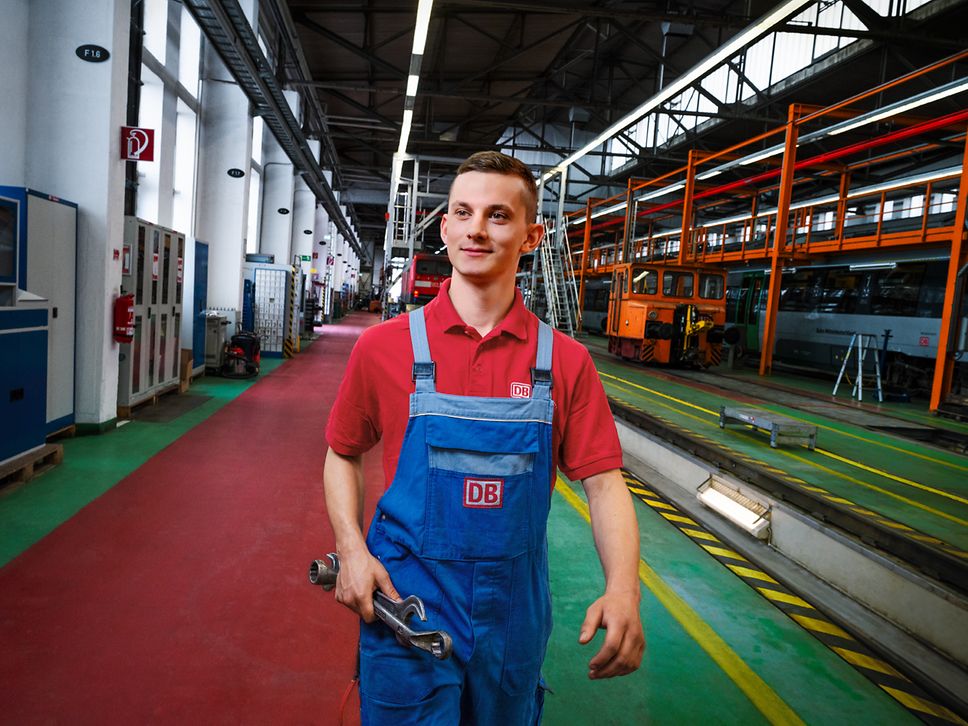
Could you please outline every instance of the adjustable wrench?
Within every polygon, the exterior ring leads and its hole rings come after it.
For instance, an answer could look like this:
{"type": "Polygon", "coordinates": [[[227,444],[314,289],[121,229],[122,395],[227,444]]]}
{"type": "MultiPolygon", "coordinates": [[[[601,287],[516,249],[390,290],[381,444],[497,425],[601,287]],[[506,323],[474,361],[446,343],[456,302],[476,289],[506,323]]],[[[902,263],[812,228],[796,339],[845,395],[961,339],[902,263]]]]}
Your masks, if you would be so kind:
{"type": "MultiPolygon", "coordinates": [[[[452,649],[452,637],[445,631],[414,631],[409,625],[410,618],[415,615],[422,621],[427,620],[423,601],[418,596],[412,595],[398,602],[391,599],[380,591],[375,591],[373,601],[374,612],[395,634],[398,641],[406,647],[415,647],[430,653],[436,658],[442,660],[450,656],[452,649]]],[[[326,591],[332,590],[335,586],[340,567],[339,556],[335,553],[328,553],[325,560],[314,560],[309,567],[309,582],[320,586],[326,591]]]]}

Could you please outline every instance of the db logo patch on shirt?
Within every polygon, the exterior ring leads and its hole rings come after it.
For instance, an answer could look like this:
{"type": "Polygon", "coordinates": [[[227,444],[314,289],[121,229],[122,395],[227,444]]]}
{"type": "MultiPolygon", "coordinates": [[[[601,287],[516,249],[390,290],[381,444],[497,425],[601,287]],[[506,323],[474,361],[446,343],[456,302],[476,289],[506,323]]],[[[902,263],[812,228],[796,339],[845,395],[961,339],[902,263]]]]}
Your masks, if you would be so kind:
{"type": "Polygon", "coordinates": [[[501,508],[503,504],[503,497],[504,479],[487,479],[465,478],[463,502],[464,507],[475,508],[501,508]]]}
{"type": "Polygon", "coordinates": [[[531,385],[526,383],[512,382],[510,385],[510,398],[531,398],[531,385]]]}

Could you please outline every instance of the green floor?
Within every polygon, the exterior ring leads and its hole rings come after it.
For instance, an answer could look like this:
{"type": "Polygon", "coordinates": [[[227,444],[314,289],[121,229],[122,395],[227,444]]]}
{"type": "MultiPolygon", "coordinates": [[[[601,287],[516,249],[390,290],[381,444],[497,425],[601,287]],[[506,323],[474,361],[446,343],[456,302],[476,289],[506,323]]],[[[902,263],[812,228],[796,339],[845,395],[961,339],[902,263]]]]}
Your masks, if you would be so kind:
{"type": "Polygon", "coordinates": [[[554,693],[546,698],[546,724],[652,724],[865,723],[892,724],[917,723],[914,717],[648,507],[637,502],[642,558],[662,583],[678,597],[678,604],[667,608],[650,588],[643,586],[642,615],[648,645],[642,668],[628,677],[596,682],[586,680],[587,663],[601,642],[601,635],[588,646],[577,645],[577,634],[587,606],[602,592],[603,578],[593,544],[590,525],[560,493],[554,497],[549,530],[551,574],[555,624],[545,668],[546,681],[554,693]],[[696,638],[683,625],[699,621],[716,635],[696,638]],[[710,652],[732,664],[732,676],[711,657],[710,652]],[[737,682],[754,691],[757,706],[737,682]]]}
{"type": "MultiPolygon", "coordinates": [[[[147,423],[134,420],[104,434],[62,440],[65,455],[62,464],[32,480],[29,484],[0,491],[0,566],[5,564],[113,486],[153,456],[236,397],[259,379],[233,380],[210,376],[195,379],[189,393],[212,397],[208,401],[169,423],[147,423]]],[[[261,376],[268,375],[283,363],[282,358],[262,358],[261,376]]]]}
{"type": "Polygon", "coordinates": [[[666,379],[648,368],[600,358],[595,361],[608,394],[723,444],[738,453],[763,462],[918,531],[937,538],[958,549],[968,551],[968,458],[963,456],[788,407],[763,403],[762,408],[818,425],[817,450],[812,452],[803,447],[789,446],[770,449],[767,436],[734,424],[721,431],[717,423],[720,404],[736,403],[727,391],[719,395],[666,379]]]}

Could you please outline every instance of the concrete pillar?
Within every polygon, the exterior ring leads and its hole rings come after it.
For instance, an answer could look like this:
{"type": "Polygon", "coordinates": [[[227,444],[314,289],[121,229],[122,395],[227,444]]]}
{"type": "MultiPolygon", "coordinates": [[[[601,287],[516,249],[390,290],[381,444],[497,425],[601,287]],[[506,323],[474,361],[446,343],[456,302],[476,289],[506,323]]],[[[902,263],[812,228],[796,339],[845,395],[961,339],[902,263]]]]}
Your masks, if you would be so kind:
{"type": "Polygon", "coordinates": [[[7,104],[0,118],[0,185],[24,186],[27,130],[28,66],[28,33],[29,23],[28,0],[13,0],[4,4],[4,21],[0,25],[0,68],[4,69],[0,76],[0,98],[13,99],[13,103],[7,104]]]}
{"type": "Polygon", "coordinates": [[[124,202],[124,162],[120,160],[120,127],[124,124],[127,93],[130,0],[99,0],[85,4],[60,0],[35,0],[5,3],[0,40],[0,88],[9,101],[0,122],[0,180],[30,187],[78,203],[77,305],[75,365],[75,420],[80,424],[99,425],[116,418],[118,375],[118,347],[111,337],[113,300],[120,292],[124,202]],[[110,52],[109,60],[94,64],[80,60],[73,49],[85,44],[97,44],[110,52]]]}
{"type": "MultiPolygon", "coordinates": [[[[310,260],[300,262],[303,271],[308,277],[313,266],[311,257],[314,247],[316,212],[316,201],[315,196],[309,188],[302,176],[296,176],[295,181],[293,199],[291,240],[291,255],[301,257],[309,257],[310,260]]],[[[309,140],[308,144],[314,155],[318,156],[320,144],[317,140],[309,140]]]]}
{"type": "MultiPolygon", "coordinates": [[[[203,52],[203,65],[200,98],[201,105],[196,198],[196,238],[209,244],[209,276],[208,307],[241,310],[242,288],[241,266],[244,259],[247,228],[249,181],[248,172],[252,155],[252,122],[249,116],[249,102],[211,46],[205,41],[203,52]],[[247,174],[240,178],[229,176],[229,169],[240,169],[247,174]]],[[[256,4],[251,0],[242,0],[241,5],[251,18],[256,4]]]]}
{"type": "MultiPolygon", "coordinates": [[[[291,241],[293,222],[292,218],[294,189],[293,164],[277,141],[271,130],[266,126],[263,133],[263,200],[259,246],[259,253],[273,255],[277,264],[291,264],[291,241]]],[[[298,95],[291,91],[284,91],[285,95],[291,106],[298,107],[298,95]]]]}

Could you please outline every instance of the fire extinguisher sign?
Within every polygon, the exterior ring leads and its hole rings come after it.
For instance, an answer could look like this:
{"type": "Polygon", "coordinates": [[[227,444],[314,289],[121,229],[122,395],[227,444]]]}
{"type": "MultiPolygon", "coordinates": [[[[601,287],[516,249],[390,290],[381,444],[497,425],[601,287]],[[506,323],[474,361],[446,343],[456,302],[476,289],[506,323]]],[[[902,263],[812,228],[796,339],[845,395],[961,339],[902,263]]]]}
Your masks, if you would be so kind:
{"type": "Polygon", "coordinates": [[[133,161],[153,161],[154,137],[154,130],[145,128],[121,126],[121,159],[133,161]]]}
{"type": "Polygon", "coordinates": [[[159,255],[156,251],[154,254],[153,252],[152,269],[152,281],[159,281],[159,255]]]}

